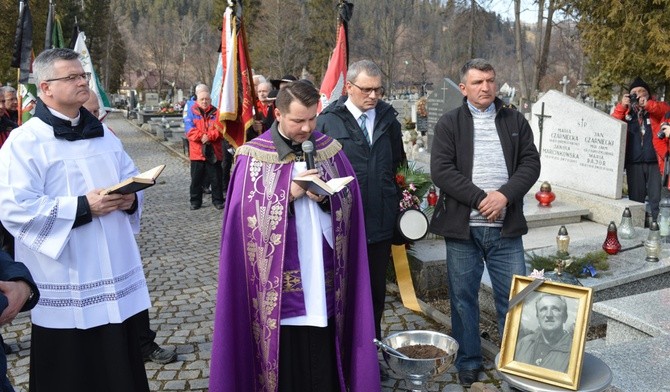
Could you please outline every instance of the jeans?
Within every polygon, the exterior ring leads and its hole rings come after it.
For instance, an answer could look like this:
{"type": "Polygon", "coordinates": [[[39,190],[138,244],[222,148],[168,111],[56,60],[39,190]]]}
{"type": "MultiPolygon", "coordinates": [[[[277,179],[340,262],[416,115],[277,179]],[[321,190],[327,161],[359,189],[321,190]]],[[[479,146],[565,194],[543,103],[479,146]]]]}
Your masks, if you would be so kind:
{"type": "Polygon", "coordinates": [[[480,314],[478,296],[485,261],[491,279],[500,334],[503,333],[512,278],[514,274],[525,276],[526,272],[522,239],[518,237],[501,237],[501,228],[477,226],[470,228],[470,240],[446,239],[448,287],[451,307],[452,335],[459,344],[456,366],[459,371],[478,369],[482,363],[479,323],[480,314]]]}

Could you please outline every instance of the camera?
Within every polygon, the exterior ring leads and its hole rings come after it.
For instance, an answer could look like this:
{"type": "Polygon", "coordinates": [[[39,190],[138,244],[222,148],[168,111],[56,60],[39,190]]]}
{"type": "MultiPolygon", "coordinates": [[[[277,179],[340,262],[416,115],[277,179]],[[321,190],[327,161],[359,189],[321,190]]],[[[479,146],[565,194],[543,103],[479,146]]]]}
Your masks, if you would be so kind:
{"type": "MultiPolygon", "coordinates": [[[[657,135],[658,139],[665,139],[666,137],[665,133],[662,129],[657,135]]],[[[666,122],[662,122],[660,126],[661,130],[664,126],[670,126],[670,123],[666,122]]]]}
{"type": "Polygon", "coordinates": [[[631,106],[636,105],[638,105],[639,101],[639,98],[636,93],[631,93],[630,95],[629,93],[630,104],[631,106]]]}

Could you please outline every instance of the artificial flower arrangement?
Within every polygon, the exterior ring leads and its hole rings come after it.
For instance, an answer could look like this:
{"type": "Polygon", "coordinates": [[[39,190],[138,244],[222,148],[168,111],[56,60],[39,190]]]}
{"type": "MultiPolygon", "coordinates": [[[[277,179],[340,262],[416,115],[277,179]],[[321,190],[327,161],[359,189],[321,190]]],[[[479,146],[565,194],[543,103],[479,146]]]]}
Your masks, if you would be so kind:
{"type": "Polygon", "coordinates": [[[426,117],[428,116],[427,105],[427,99],[425,96],[420,98],[417,102],[416,110],[417,112],[417,116],[422,117],[426,117]]]}
{"type": "MultiPolygon", "coordinates": [[[[404,211],[411,208],[421,210],[422,199],[431,187],[432,183],[429,174],[423,171],[423,169],[417,166],[416,162],[409,162],[399,167],[396,173],[395,179],[402,192],[400,203],[400,211],[404,211]]],[[[426,213],[426,208],[422,210],[426,213]]]]}
{"type": "Polygon", "coordinates": [[[160,108],[158,113],[171,114],[178,113],[178,111],[167,101],[161,101],[159,104],[160,108]]]}

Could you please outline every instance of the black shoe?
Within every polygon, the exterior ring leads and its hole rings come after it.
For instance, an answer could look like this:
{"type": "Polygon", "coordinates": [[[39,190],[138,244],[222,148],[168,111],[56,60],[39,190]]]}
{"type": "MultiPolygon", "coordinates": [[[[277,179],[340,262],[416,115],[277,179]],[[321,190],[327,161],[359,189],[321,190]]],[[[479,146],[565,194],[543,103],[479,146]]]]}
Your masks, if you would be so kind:
{"type": "Polygon", "coordinates": [[[478,380],[480,370],[478,367],[477,369],[467,370],[463,370],[458,372],[459,383],[464,387],[469,387],[478,380]]]}
{"type": "Polygon", "coordinates": [[[214,207],[219,210],[225,209],[224,208],[224,204],[214,204],[214,207]]]}
{"type": "Polygon", "coordinates": [[[177,355],[175,351],[167,350],[159,347],[147,356],[144,356],[144,362],[150,361],[159,364],[167,364],[173,362],[177,359],[177,355]]]}
{"type": "Polygon", "coordinates": [[[190,209],[191,210],[197,210],[201,208],[201,205],[195,204],[191,204],[190,209]]]}

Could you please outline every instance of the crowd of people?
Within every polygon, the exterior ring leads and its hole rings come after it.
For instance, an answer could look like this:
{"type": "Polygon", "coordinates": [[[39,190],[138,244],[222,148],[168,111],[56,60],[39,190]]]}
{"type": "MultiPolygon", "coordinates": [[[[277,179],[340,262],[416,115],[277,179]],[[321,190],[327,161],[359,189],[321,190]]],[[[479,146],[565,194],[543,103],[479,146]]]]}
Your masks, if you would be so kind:
{"type": "MultiPolygon", "coordinates": [[[[269,80],[256,74],[255,119],[244,144],[233,150],[225,140],[208,85],[198,83],[184,106],[184,130],[189,146],[190,172],[189,209],[200,210],[206,193],[223,218],[209,388],[213,391],[378,391],[387,375],[381,371],[373,338],[382,339],[381,322],[384,309],[387,272],[401,196],[394,174],[406,161],[398,112],[385,100],[381,69],[371,60],[360,60],[349,65],[345,83],[346,94],[317,113],[320,94],[312,82],[289,75],[269,80]],[[334,194],[314,192],[293,179],[311,176],[328,179],[351,176],[356,179],[334,194]]],[[[32,309],[29,391],[149,391],[144,362],[168,363],[177,360],[176,352],[158,347],[149,324],[150,299],[135,235],[140,229],[144,193],[106,194],[103,189],[139,172],[112,130],[99,119],[99,106],[76,52],[69,49],[48,49],[37,56],[33,66],[38,92],[34,117],[20,126],[16,89],[0,88],[0,220],[2,224],[0,259],[0,325],[10,322],[20,310],[32,309]]],[[[429,230],[445,238],[452,332],[459,345],[456,363],[459,382],[466,387],[477,381],[483,361],[480,344],[478,291],[485,265],[491,275],[499,331],[504,331],[512,275],[526,275],[522,237],[528,230],[523,213],[523,199],[540,175],[540,160],[529,124],[523,115],[498,99],[494,65],[482,59],[472,59],[462,66],[459,86],[464,103],[441,117],[435,127],[430,166],[432,180],[440,192],[429,230]]],[[[662,185],[663,158],[667,155],[669,105],[650,99],[651,87],[637,77],[612,115],[628,122],[626,169],[631,200],[648,201],[650,218],[656,220],[662,185]]],[[[564,329],[566,307],[559,297],[543,296],[535,303],[539,330],[519,340],[517,356],[527,363],[558,370],[566,369],[566,345],[572,335],[564,329]]],[[[13,391],[5,375],[0,391],[13,391]]],[[[6,358],[0,354],[0,372],[6,373],[6,358]]]]}

